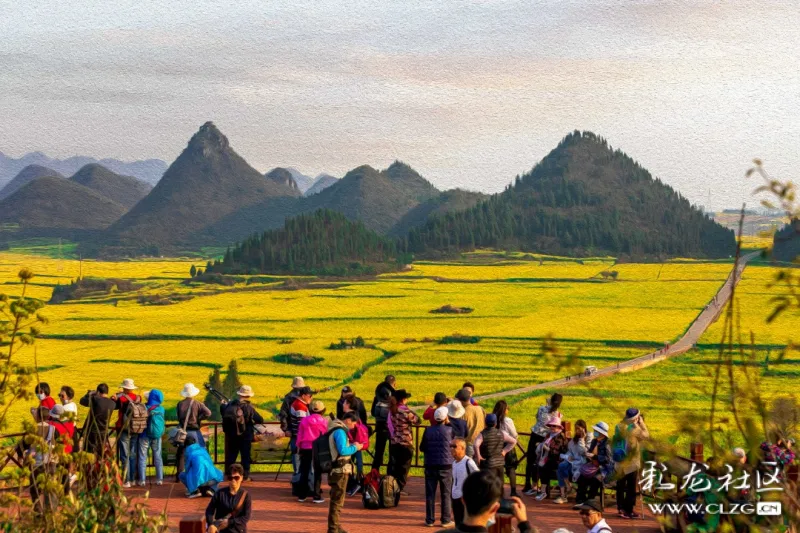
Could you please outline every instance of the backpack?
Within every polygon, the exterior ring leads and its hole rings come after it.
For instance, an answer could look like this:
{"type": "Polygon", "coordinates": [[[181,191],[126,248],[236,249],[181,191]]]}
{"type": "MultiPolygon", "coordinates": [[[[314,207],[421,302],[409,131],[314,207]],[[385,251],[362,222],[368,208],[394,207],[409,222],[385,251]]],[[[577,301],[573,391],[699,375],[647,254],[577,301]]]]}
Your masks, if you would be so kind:
{"type": "Polygon", "coordinates": [[[381,478],[379,494],[381,507],[385,508],[389,508],[398,506],[401,494],[400,493],[400,486],[393,476],[387,475],[381,478]]]}
{"type": "Polygon", "coordinates": [[[312,444],[312,453],[314,470],[323,473],[331,473],[337,458],[333,456],[337,453],[331,448],[331,437],[334,431],[339,430],[346,431],[338,427],[328,431],[314,440],[312,444]]]}
{"type": "Polygon", "coordinates": [[[365,509],[380,509],[380,489],[381,477],[380,472],[376,469],[372,469],[371,472],[366,475],[363,481],[363,489],[362,502],[365,509]]]}
{"type": "Polygon", "coordinates": [[[627,456],[627,439],[620,433],[619,426],[615,430],[615,434],[613,438],[612,445],[612,458],[615,463],[621,462],[625,460],[627,456]]]}
{"type": "Polygon", "coordinates": [[[236,402],[230,402],[223,412],[222,420],[223,424],[223,430],[230,429],[234,429],[236,435],[239,436],[243,434],[246,429],[246,424],[243,410],[240,403],[236,402]]]}
{"type": "Polygon", "coordinates": [[[128,429],[129,432],[133,434],[141,434],[146,430],[149,413],[146,406],[142,404],[140,398],[134,401],[131,397],[126,395],[128,399],[128,404],[123,422],[123,427],[128,429]]]}

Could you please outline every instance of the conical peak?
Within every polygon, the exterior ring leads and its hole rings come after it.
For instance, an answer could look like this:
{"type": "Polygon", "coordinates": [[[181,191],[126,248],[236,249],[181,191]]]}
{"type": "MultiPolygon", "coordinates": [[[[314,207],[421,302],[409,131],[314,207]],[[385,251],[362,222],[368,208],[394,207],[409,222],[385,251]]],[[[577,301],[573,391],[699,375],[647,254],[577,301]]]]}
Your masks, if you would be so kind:
{"type": "Polygon", "coordinates": [[[203,149],[226,149],[230,146],[227,137],[210,121],[209,121],[202,125],[196,134],[192,138],[189,143],[189,147],[195,147],[203,149]]]}

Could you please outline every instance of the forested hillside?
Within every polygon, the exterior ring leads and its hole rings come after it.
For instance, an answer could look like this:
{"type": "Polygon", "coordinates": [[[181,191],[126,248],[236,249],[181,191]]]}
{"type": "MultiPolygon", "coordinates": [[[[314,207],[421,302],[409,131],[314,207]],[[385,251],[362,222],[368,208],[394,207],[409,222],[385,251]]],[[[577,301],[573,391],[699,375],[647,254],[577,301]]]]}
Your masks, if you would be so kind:
{"type": "Polygon", "coordinates": [[[424,225],[411,230],[404,245],[411,252],[428,255],[445,255],[478,247],[488,247],[580,256],[603,254],[634,257],[658,256],[727,257],[735,250],[734,233],[714,222],[677,192],[657,179],[622,151],[612,149],[605,140],[589,132],[576,132],[565,137],[559,145],[528,173],[520,177],[503,192],[467,210],[435,215],[424,225]]]}

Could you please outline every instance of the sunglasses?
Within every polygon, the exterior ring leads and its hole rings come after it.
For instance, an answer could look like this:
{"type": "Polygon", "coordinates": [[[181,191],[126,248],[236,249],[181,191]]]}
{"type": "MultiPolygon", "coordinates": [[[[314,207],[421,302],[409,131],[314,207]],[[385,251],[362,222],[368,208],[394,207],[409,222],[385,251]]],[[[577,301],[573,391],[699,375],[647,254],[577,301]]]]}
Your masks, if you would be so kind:
{"type": "Polygon", "coordinates": [[[458,446],[454,444],[451,444],[450,447],[451,449],[455,449],[459,447],[458,446]]]}
{"type": "Polygon", "coordinates": [[[243,479],[241,475],[233,475],[232,477],[231,475],[231,480],[234,481],[239,481],[243,479]]]}

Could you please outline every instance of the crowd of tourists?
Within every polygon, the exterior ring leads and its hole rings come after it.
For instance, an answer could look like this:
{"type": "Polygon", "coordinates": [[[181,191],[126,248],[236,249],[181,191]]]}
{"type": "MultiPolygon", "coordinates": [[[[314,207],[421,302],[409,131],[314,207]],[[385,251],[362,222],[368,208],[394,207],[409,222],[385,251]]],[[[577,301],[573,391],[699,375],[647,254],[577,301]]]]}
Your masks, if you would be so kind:
{"type": "MultiPolygon", "coordinates": [[[[522,496],[538,501],[552,497],[555,504],[567,504],[572,499],[590,533],[611,532],[601,502],[605,489],[616,490],[616,516],[621,519],[640,518],[636,505],[642,461],[642,443],[651,437],[643,414],[635,406],[628,409],[613,429],[606,421],[575,420],[570,436],[561,411],[563,396],[555,392],[537,411],[527,444],[523,487],[518,491],[517,472],[523,447],[508,404],[500,399],[488,411],[474,399],[474,385],[468,381],[451,398],[444,392],[437,393],[420,417],[408,406],[411,394],[390,375],[376,386],[370,410],[375,425],[369,426],[366,403],[347,385],[330,413],[301,376],[296,378],[282,401],[278,417],[282,434],[288,437],[292,468],[291,489],[298,502],[326,503],[321,481],[325,473],[329,487],[328,533],[342,533],[341,516],[346,497],[360,495],[365,508],[396,507],[408,492],[407,486],[416,444],[424,455],[425,525],[435,528],[438,508],[439,527],[456,532],[484,531],[499,511],[517,518],[519,532],[531,530],[522,496]],[[369,473],[365,469],[372,439],[375,443],[369,473]],[[423,430],[418,443],[414,432],[418,426],[423,430]],[[510,488],[506,499],[504,488],[506,477],[510,488]],[[383,466],[388,444],[388,462],[383,466]]],[[[217,468],[209,454],[201,427],[213,414],[197,397],[200,392],[191,382],[184,385],[175,409],[178,424],[166,433],[164,395],[158,388],[139,393],[133,379],[124,379],[114,395],[103,382],[78,400],[88,411],[81,432],[74,390],[68,386],[60,388],[56,402],[47,383],[39,383],[35,390],[40,404],[31,410],[41,436],[48,443],[64,441],[66,454],[78,447],[95,455],[98,462],[118,460],[124,487],[146,484],[148,459],[152,454],[156,486],[164,482],[162,442],[165,438],[176,447],[176,481],[185,485],[187,498],[210,497],[206,515],[210,533],[245,533],[251,513],[251,499],[242,484],[250,480],[252,444],[264,421],[251,402],[255,394],[250,386],[242,386],[231,401],[224,399],[219,407],[225,441],[225,472],[217,468]],[[110,447],[115,435],[116,454],[110,447]],[[219,488],[226,475],[229,483],[219,488]]],[[[778,469],[794,462],[793,440],[785,438],[762,444],[762,453],[778,469]]],[[[21,450],[35,457],[34,477],[50,467],[46,449],[21,450]]],[[[733,454],[740,466],[748,462],[744,450],[736,449],[733,454]]],[[[31,495],[38,503],[40,496],[32,483],[31,495]]],[[[68,486],[75,481],[75,473],[63,482],[68,486]]]]}

